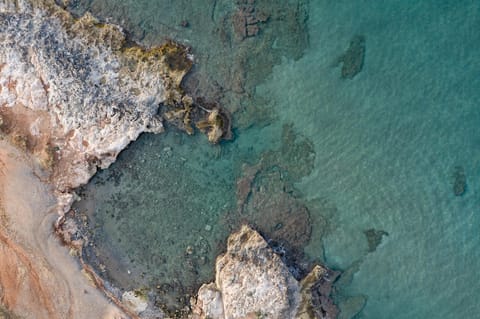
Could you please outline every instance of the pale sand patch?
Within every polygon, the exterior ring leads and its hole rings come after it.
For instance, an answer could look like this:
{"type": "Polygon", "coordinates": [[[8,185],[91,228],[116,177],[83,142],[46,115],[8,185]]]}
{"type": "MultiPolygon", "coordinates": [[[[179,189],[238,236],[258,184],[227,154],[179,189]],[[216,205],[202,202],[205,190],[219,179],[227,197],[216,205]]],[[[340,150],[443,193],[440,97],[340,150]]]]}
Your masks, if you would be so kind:
{"type": "Polygon", "coordinates": [[[58,217],[54,208],[56,203],[50,187],[39,179],[37,165],[28,157],[1,139],[0,147],[0,303],[21,317],[40,319],[89,318],[113,318],[118,319],[127,317],[108,301],[100,291],[94,287],[82,273],[77,261],[68,254],[68,249],[62,246],[53,232],[53,224],[58,217]]]}

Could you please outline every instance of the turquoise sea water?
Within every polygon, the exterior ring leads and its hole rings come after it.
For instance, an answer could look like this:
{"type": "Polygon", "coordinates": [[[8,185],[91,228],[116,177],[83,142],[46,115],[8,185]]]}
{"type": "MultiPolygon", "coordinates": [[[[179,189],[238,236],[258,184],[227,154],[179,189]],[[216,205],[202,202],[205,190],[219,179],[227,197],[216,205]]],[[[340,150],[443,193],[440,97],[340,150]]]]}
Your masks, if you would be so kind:
{"type": "MultiPolygon", "coordinates": [[[[302,243],[308,260],[322,260],[332,267],[347,271],[337,285],[337,300],[343,308],[342,318],[348,318],[350,297],[364,296],[367,302],[355,318],[480,318],[480,248],[480,104],[480,3],[473,1],[320,1],[285,1],[277,6],[305,7],[308,19],[299,14],[292,20],[275,11],[275,2],[256,0],[257,5],[272,15],[254,39],[220,41],[222,24],[228,37],[233,35],[229,18],[238,6],[233,1],[112,1],[90,1],[87,7],[97,14],[122,23],[146,44],[157,44],[165,35],[190,45],[198,54],[196,79],[234,89],[234,77],[228,70],[242,67],[247,70],[245,92],[227,90],[219,99],[236,117],[235,140],[218,146],[209,146],[203,136],[189,137],[172,129],[168,134],[143,137],[121,156],[118,162],[92,182],[89,191],[96,204],[95,218],[109,247],[121,261],[116,280],[125,286],[165,284],[179,279],[178,288],[212,278],[214,259],[233,224],[242,221],[236,206],[236,182],[245,174],[242,165],[255,165],[260,158],[271,161],[288,175],[296,201],[301,201],[309,210],[312,227],[308,243],[302,243]],[[342,77],[338,58],[348,50],[350,42],[357,34],[365,37],[364,67],[351,79],[342,77]],[[307,140],[313,151],[312,166],[296,175],[296,165],[305,165],[307,153],[285,137],[285,124],[290,124],[299,140],[307,140]],[[377,247],[370,247],[364,232],[369,229],[387,232],[377,247]],[[129,268],[154,274],[143,281],[119,274],[129,268]],[[305,29],[294,27],[276,33],[275,24],[286,26],[293,21],[305,22],[305,29]],[[179,273],[173,270],[187,261],[192,264],[191,272],[179,273]],[[135,240],[127,239],[128,245],[115,242],[131,232],[137,235],[135,240]],[[137,256],[162,256],[140,262],[137,256]],[[179,22],[189,20],[189,28],[179,27],[179,22]],[[457,190],[467,187],[461,196],[455,196],[457,190]],[[238,63],[239,53],[248,57],[238,63]]],[[[257,182],[259,191],[273,189],[278,180],[265,167],[265,182],[257,182]]],[[[259,212],[244,215],[248,221],[266,226],[259,212]]],[[[198,83],[198,90],[207,96],[215,85],[198,83]]]]}
{"type": "Polygon", "coordinates": [[[346,292],[367,294],[368,300],[361,318],[477,318],[480,308],[478,301],[480,252],[478,248],[480,224],[479,207],[479,136],[480,60],[477,54],[480,43],[480,34],[476,31],[480,24],[479,3],[464,1],[338,1],[332,2],[312,2],[310,14],[310,48],[302,59],[296,62],[287,61],[275,68],[271,77],[258,90],[277,105],[282,120],[296,122],[296,128],[314,141],[317,152],[315,171],[297,185],[308,198],[324,196],[333,201],[338,209],[331,222],[336,227],[324,239],[327,263],[345,268],[356,261],[362,260],[346,292]],[[352,80],[340,80],[338,68],[332,68],[331,63],[353,35],[360,33],[366,37],[365,69],[352,80]],[[363,230],[371,227],[385,230],[390,234],[375,252],[365,256],[365,247],[362,243],[363,230]],[[452,192],[452,176],[457,165],[463,167],[467,180],[467,192],[458,198],[452,192]]]}

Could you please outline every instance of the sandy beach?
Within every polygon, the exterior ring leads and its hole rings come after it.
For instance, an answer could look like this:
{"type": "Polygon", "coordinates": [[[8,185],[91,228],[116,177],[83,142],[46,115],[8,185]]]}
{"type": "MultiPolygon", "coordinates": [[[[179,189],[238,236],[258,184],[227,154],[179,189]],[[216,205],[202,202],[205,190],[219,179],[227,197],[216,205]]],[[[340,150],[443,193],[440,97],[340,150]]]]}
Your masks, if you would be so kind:
{"type": "Polygon", "coordinates": [[[56,203],[50,186],[41,181],[41,170],[33,160],[2,139],[0,143],[0,200],[1,206],[0,247],[0,302],[17,316],[28,318],[126,318],[115,306],[110,303],[81,270],[77,261],[69,255],[68,248],[62,245],[54,233],[53,225],[58,216],[54,208],[56,203]]]}
{"type": "Polygon", "coordinates": [[[183,99],[178,85],[192,63],[185,48],[169,41],[161,47],[150,50],[137,46],[126,47],[126,35],[119,26],[99,23],[89,13],[77,20],[51,0],[41,1],[8,1],[0,3],[0,32],[5,40],[0,43],[0,208],[0,317],[43,318],[119,318],[136,317],[113,296],[103,293],[103,282],[96,277],[88,266],[74,256],[80,252],[62,244],[60,237],[68,241],[68,233],[56,236],[54,226],[70,208],[75,198],[73,189],[88,182],[98,168],[106,168],[115,160],[120,151],[143,132],[163,132],[163,124],[157,113],[158,105],[166,99],[166,85],[171,100],[183,99]],[[182,68],[175,64],[164,62],[167,58],[183,61],[182,68]],[[125,310],[126,316],[115,305],[125,310]],[[75,59],[68,58],[74,53],[75,59]]]}

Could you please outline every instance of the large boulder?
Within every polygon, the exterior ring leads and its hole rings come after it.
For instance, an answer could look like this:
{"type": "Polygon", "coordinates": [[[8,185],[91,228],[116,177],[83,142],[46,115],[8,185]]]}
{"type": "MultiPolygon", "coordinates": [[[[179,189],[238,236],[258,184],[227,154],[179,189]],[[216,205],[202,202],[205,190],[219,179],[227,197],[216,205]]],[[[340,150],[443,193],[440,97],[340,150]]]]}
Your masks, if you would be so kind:
{"type": "Polygon", "coordinates": [[[248,226],[243,225],[238,232],[232,234],[228,240],[227,251],[216,260],[216,282],[203,285],[199,290],[197,299],[193,301],[193,318],[209,319],[264,318],[278,319],[291,318],[335,318],[338,310],[328,298],[332,283],[338,274],[318,264],[301,282],[295,279],[281,259],[269,246],[266,240],[257,232],[248,226]]]}

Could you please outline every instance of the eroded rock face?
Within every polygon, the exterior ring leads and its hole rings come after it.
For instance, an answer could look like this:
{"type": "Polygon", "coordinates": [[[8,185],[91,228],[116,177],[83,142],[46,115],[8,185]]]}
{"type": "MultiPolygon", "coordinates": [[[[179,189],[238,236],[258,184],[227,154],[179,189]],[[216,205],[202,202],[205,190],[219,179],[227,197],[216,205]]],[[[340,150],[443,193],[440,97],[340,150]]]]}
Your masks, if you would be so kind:
{"type": "Polygon", "coordinates": [[[180,51],[180,46],[170,42],[159,48],[145,49],[129,44],[122,29],[115,25],[101,23],[88,14],[77,20],[51,1],[12,1],[0,3],[0,111],[5,114],[8,120],[16,141],[26,148],[35,152],[38,158],[43,152],[55,158],[57,163],[53,175],[57,190],[66,191],[86,183],[99,167],[105,168],[113,162],[120,151],[143,132],[161,132],[163,128],[161,119],[157,114],[158,105],[166,100],[173,101],[181,100],[183,94],[179,88],[180,81],[191,66],[191,61],[180,61],[186,54],[175,56],[168,53],[180,51]],[[18,129],[20,117],[17,110],[32,114],[42,120],[35,125],[31,123],[23,130],[18,129]]]}
{"type": "Polygon", "coordinates": [[[245,318],[333,318],[337,315],[335,306],[328,298],[333,281],[338,274],[318,265],[300,282],[293,277],[279,256],[275,254],[266,241],[259,233],[247,226],[243,226],[240,230],[229,237],[226,253],[218,258],[216,264],[216,278],[215,283],[206,284],[200,288],[197,299],[194,303],[194,318],[226,319],[245,318]],[[328,283],[321,288],[322,283],[328,283]],[[321,297],[319,291],[324,293],[321,297]]]}

